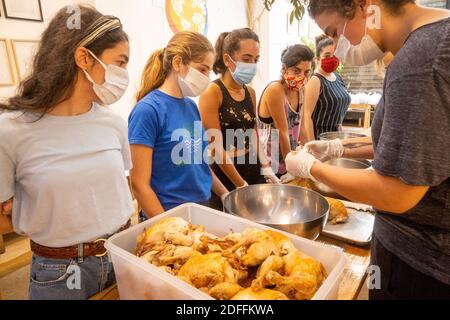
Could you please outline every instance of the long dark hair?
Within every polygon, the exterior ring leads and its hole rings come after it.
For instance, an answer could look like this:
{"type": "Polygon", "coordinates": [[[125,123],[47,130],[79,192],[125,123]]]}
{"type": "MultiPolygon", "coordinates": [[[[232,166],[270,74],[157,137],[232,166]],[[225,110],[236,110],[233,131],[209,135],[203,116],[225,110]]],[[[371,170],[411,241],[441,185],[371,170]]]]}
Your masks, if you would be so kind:
{"type": "Polygon", "coordinates": [[[220,35],[217,41],[215,46],[216,56],[216,60],[213,69],[216,74],[224,74],[227,69],[224,62],[223,56],[225,53],[231,56],[233,56],[235,52],[239,51],[240,47],[240,42],[244,40],[250,39],[255,41],[258,43],[260,42],[257,34],[247,27],[242,29],[237,29],[230,32],[225,32],[220,35]]]}
{"type": "Polygon", "coordinates": [[[320,56],[325,48],[331,45],[334,45],[333,39],[328,36],[324,34],[315,38],[316,46],[316,53],[317,59],[321,60],[320,59],[320,56]]]}
{"type": "MultiPolygon", "coordinates": [[[[305,45],[298,44],[290,46],[283,51],[281,57],[281,61],[285,69],[293,67],[304,61],[308,62],[312,62],[313,68],[314,70],[314,53],[309,47],[305,45]]],[[[285,80],[283,78],[282,82],[285,80]]]]}
{"type": "MultiPolygon", "coordinates": [[[[5,103],[0,103],[0,112],[4,110],[40,113],[41,118],[58,104],[70,97],[77,77],[78,68],[75,62],[74,55],[79,45],[92,31],[91,26],[96,24],[99,20],[106,17],[92,7],[79,5],[81,17],[81,29],[69,28],[67,24],[72,15],[70,7],[64,7],[56,14],[43,34],[36,54],[33,60],[31,74],[20,83],[17,94],[5,103]]],[[[122,41],[128,41],[128,37],[121,27],[106,33],[85,47],[93,52],[98,57],[107,49],[113,48],[122,41]]]]}

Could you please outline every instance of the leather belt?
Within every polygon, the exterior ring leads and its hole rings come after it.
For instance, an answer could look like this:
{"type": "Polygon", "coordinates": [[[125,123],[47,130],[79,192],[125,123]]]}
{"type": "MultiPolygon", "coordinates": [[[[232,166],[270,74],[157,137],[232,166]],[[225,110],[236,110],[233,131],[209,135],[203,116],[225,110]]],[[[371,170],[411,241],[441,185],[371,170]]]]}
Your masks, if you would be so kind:
{"type": "MultiPolygon", "coordinates": [[[[98,257],[102,257],[106,255],[107,251],[104,246],[104,243],[108,240],[105,238],[100,238],[90,243],[85,243],[78,245],[60,248],[53,248],[40,245],[31,240],[30,241],[31,251],[35,254],[41,257],[49,259],[60,259],[64,260],[84,258],[93,256],[98,257]]],[[[123,231],[127,229],[131,226],[131,220],[128,220],[128,222],[118,230],[115,234],[123,231]]]]}

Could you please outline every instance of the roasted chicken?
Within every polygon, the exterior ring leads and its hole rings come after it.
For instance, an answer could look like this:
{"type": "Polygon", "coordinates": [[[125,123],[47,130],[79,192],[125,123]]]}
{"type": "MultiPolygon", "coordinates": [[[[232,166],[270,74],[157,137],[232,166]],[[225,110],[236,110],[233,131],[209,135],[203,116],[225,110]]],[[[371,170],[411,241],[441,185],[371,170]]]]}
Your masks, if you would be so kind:
{"type": "Polygon", "coordinates": [[[143,259],[175,276],[218,300],[227,300],[306,299],[311,299],[326,277],[326,272],[321,263],[302,253],[295,247],[289,238],[277,232],[250,228],[245,230],[241,233],[231,233],[221,238],[206,232],[205,227],[193,225],[181,218],[169,218],[159,222],[143,233],[138,239],[136,254],[143,259]]]}
{"type": "MultiPolygon", "coordinates": [[[[328,222],[332,224],[339,224],[344,223],[348,221],[349,215],[348,211],[344,204],[339,200],[332,198],[326,197],[326,201],[327,200],[330,206],[330,210],[328,218],[328,222]]],[[[317,191],[312,181],[307,179],[297,179],[289,184],[312,190],[317,191]]]]}
{"type": "Polygon", "coordinates": [[[289,300],[288,297],[279,291],[267,289],[263,289],[256,291],[251,288],[248,288],[242,291],[241,291],[231,298],[231,300],[289,300]]]}
{"type": "Polygon", "coordinates": [[[252,288],[257,291],[265,287],[270,287],[285,294],[290,299],[300,300],[311,299],[326,277],[326,272],[322,264],[297,250],[295,250],[282,257],[270,256],[261,266],[258,272],[256,280],[252,284],[252,288]]]}
{"type": "Polygon", "coordinates": [[[344,204],[340,201],[336,199],[326,197],[327,200],[330,206],[330,213],[329,211],[328,221],[332,224],[339,224],[347,222],[347,221],[349,217],[348,211],[344,204]]]}

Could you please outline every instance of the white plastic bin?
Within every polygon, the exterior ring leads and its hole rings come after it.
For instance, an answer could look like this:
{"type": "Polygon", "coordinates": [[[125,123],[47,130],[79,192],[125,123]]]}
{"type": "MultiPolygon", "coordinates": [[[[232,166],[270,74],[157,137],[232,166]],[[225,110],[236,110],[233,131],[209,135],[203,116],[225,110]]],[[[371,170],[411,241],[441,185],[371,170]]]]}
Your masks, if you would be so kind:
{"type": "MultiPolygon", "coordinates": [[[[105,245],[109,252],[114,266],[120,297],[124,300],[212,300],[210,296],[143,260],[133,254],[138,236],[152,225],[161,220],[170,217],[180,217],[194,224],[205,226],[207,231],[218,236],[226,236],[230,231],[241,232],[247,228],[274,229],[252,222],[248,220],[194,204],[185,204],[157,217],[135,226],[110,238],[105,245]]],[[[275,230],[289,237],[298,249],[321,262],[329,275],[313,298],[315,300],[332,300],[337,299],[339,284],[346,260],[344,254],[341,249],[316,242],[287,233],[275,230]]]]}

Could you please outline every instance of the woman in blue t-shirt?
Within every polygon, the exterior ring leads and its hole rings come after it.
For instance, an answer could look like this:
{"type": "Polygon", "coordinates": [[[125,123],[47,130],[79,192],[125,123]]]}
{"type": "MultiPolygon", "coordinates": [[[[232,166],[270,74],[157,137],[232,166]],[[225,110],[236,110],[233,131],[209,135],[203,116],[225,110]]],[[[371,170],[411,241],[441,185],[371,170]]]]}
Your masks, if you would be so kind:
{"type": "Polygon", "coordinates": [[[201,121],[198,109],[194,101],[187,97],[197,97],[206,89],[210,82],[209,75],[214,64],[215,52],[207,38],[196,32],[180,32],[172,38],[165,49],[158,50],[152,54],[144,70],[141,87],[137,95],[137,104],[129,118],[129,135],[133,164],[131,179],[135,195],[146,216],[152,217],[185,203],[191,202],[205,204],[209,201],[214,179],[214,190],[220,195],[226,194],[227,190],[212,175],[206,159],[208,144],[201,121]]]}

